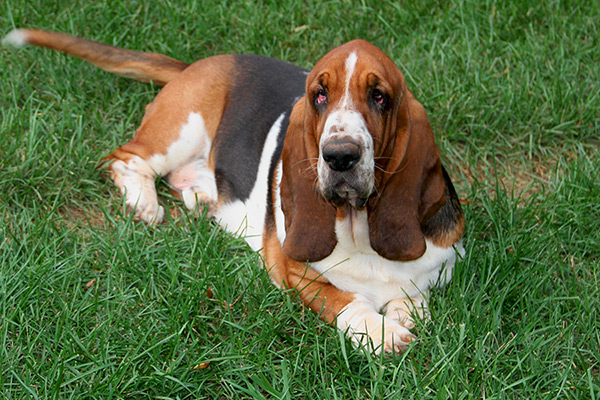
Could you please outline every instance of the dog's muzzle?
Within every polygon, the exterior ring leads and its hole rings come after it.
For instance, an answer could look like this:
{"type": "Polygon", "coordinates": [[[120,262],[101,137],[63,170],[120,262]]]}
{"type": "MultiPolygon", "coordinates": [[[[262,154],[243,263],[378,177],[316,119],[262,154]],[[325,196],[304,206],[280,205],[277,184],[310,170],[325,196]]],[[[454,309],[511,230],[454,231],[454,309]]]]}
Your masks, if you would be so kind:
{"type": "Polygon", "coordinates": [[[364,207],[372,192],[372,169],[365,155],[365,148],[364,144],[352,139],[344,138],[333,138],[322,144],[320,164],[324,167],[319,168],[319,182],[322,195],[336,206],[340,206],[347,202],[354,208],[360,209],[364,207]]]}
{"type": "Polygon", "coordinates": [[[358,144],[348,141],[337,141],[333,140],[323,146],[322,153],[322,157],[330,169],[337,172],[349,171],[361,158],[361,149],[358,144]]]}

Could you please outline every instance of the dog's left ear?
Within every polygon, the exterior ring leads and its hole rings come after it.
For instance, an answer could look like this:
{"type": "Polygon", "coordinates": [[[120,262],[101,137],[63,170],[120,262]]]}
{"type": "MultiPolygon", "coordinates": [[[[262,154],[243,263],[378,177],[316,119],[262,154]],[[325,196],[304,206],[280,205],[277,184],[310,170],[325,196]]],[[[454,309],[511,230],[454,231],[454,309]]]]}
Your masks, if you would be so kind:
{"type": "Polygon", "coordinates": [[[406,90],[393,118],[396,134],[392,133],[393,148],[391,157],[383,168],[385,172],[381,174],[377,185],[379,195],[372,198],[368,203],[370,238],[371,247],[384,258],[399,261],[407,261],[416,259],[423,255],[426,249],[425,239],[422,230],[422,224],[438,211],[446,202],[445,187],[439,154],[425,110],[408,89],[406,90]]]}
{"type": "Polygon", "coordinates": [[[313,127],[305,117],[305,99],[301,98],[295,105],[291,114],[282,154],[283,174],[280,186],[281,204],[285,219],[285,227],[286,235],[283,245],[283,252],[292,259],[303,262],[312,262],[321,260],[331,254],[337,242],[335,231],[335,223],[336,211],[333,205],[325,200],[316,187],[317,179],[316,163],[318,158],[318,146],[315,140],[313,127]]]}

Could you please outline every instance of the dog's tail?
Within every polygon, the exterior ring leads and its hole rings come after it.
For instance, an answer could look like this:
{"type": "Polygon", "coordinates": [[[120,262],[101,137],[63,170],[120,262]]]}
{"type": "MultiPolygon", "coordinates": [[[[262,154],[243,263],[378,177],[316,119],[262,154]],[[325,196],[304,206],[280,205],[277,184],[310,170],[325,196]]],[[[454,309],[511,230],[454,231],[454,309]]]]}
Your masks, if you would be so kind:
{"type": "Polygon", "coordinates": [[[158,85],[164,85],[173,79],[186,68],[189,64],[161,54],[141,52],[124,49],[61,33],[27,29],[14,29],[2,40],[3,44],[10,44],[16,46],[22,46],[28,44],[54,49],[83,59],[111,73],[145,82],[152,82],[158,85]]]}

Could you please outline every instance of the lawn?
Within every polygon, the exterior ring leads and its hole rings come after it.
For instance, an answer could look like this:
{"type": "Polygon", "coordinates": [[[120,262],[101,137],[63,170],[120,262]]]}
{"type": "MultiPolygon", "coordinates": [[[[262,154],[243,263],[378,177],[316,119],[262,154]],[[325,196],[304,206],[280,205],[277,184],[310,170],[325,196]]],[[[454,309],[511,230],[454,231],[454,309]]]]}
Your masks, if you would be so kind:
{"type": "Polygon", "coordinates": [[[121,197],[97,162],[131,137],[158,88],[112,75],[76,59],[38,48],[0,49],[0,397],[4,399],[213,399],[224,398],[339,399],[600,399],[600,4],[596,2],[515,0],[503,2],[466,0],[432,1],[319,1],[261,2],[228,0],[220,3],[175,0],[137,1],[86,1],[10,0],[0,4],[0,35],[23,26],[61,31],[131,49],[160,52],[187,62],[220,53],[255,53],[284,59],[309,68],[331,48],[354,38],[364,38],[381,47],[405,73],[408,85],[427,109],[445,163],[463,200],[467,223],[465,238],[466,254],[449,285],[431,294],[431,320],[417,321],[418,340],[402,355],[375,357],[355,349],[344,336],[301,307],[297,300],[272,286],[258,256],[241,241],[222,232],[214,221],[194,216],[160,184],[161,202],[167,209],[167,222],[153,229],[135,222],[124,211],[121,197]]]}

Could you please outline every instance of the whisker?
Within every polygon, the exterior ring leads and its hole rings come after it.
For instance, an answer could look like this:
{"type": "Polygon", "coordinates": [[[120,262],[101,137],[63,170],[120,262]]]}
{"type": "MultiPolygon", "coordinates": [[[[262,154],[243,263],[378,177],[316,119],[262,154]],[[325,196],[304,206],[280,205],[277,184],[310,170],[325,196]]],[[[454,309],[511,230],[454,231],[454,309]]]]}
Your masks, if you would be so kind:
{"type": "Polygon", "coordinates": [[[393,157],[374,157],[374,160],[386,160],[393,159],[393,157]]]}
{"type": "Polygon", "coordinates": [[[316,172],[318,171],[318,167],[317,163],[311,163],[310,165],[303,170],[302,169],[301,174],[303,174],[308,173],[312,171],[316,172]]]}
{"type": "Polygon", "coordinates": [[[373,166],[378,170],[382,172],[387,175],[394,175],[403,171],[407,166],[407,165],[395,171],[388,171],[381,167],[376,164],[373,166]]]}
{"type": "Polygon", "coordinates": [[[308,158],[306,158],[299,160],[295,163],[292,165],[294,166],[298,164],[303,162],[308,161],[318,160],[318,158],[310,157],[308,158]]]}
{"type": "Polygon", "coordinates": [[[315,177],[312,187],[313,185],[313,190],[316,190],[314,191],[319,192],[318,183],[318,176],[315,177]]]}
{"type": "Polygon", "coordinates": [[[292,164],[292,168],[293,167],[297,166],[302,163],[308,162],[308,166],[300,172],[303,174],[312,170],[317,170],[317,168],[318,158],[308,158],[297,161],[296,163],[292,164]]]}
{"type": "Polygon", "coordinates": [[[376,167],[374,168],[382,172],[386,173],[387,171],[381,167],[376,164],[375,165],[374,167],[376,167]]]}
{"type": "Polygon", "coordinates": [[[376,198],[380,198],[382,194],[381,193],[379,190],[379,189],[376,185],[374,189],[375,196],[376,198]]]}

